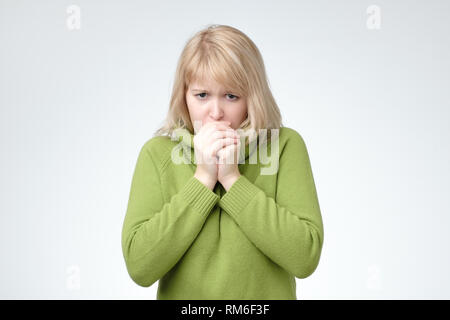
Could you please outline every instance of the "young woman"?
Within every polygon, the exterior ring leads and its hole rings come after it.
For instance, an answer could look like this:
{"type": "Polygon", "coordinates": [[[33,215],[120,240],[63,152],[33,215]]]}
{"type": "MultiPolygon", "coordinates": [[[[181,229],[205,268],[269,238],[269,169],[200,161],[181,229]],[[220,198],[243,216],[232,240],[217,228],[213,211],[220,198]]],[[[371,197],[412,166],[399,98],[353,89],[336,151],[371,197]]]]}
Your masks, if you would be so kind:
{"type": "Polygon", "coordinates": [[[312,274],[318,266],[324,239],[322,218],[306,145],[300,134],[293,129],[282,126],[280,111],[270,91],[262,58],[256,46],[245,34],[233,27],[224,25],[212,25],[196,33],[186,44],[178,63],[169,110],[165,123],[141,148],[134,172],[122,234],[122,250],[129,276],[140,286],[149,287],[159,279],[157,299],[297,299],[295,277],[302,279],[312,274]]]}

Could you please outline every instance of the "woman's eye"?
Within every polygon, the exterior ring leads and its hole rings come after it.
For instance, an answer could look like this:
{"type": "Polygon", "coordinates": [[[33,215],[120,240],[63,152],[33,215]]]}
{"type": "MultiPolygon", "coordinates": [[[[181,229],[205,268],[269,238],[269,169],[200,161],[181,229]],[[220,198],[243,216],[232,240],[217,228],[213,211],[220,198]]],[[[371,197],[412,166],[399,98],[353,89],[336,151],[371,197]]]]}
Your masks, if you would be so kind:
{"type": "MultiPolygon", "coordinates": [[[[231,100],[237,100],[238,98],[238,97],[232,94],[227,94],[227,96],[229,96],[231,100]]],[[[200,93],[195,95],[202,99],[206,97],[204,95],[208,94],[204,92],[205,93],[200,93]]]]}

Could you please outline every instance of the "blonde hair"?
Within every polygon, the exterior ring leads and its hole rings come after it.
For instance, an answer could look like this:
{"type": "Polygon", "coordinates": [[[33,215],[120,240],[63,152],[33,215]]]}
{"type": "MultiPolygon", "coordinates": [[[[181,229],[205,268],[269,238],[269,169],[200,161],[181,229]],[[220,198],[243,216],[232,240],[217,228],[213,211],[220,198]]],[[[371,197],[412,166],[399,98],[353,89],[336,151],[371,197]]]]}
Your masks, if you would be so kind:
{"type": "MultiPolygon", "coordinates": [[[[282,126],[281,113],[270,90],[262,57],[258,49],[251,39],[238,29],[230,26],[213,24],[197,32],[186,44],[179,59],[176,71],[168,113],[162,127],[157,130],[153,135],[173,135],[175,130],[179,128],[184,128],[194,133],[185,98],[186,91],[192,81],[210,76],[217,82],[232,90],[237,94],[247,99],[247,118],[241,124],[239,128],[245,134],[252,131],[257,133],[262,129],[267,129],[267,136],[270,136],[270,129],[278,129],[282,126]]],[[[250,142],[246,138],[246,144],[250,142]]]]}

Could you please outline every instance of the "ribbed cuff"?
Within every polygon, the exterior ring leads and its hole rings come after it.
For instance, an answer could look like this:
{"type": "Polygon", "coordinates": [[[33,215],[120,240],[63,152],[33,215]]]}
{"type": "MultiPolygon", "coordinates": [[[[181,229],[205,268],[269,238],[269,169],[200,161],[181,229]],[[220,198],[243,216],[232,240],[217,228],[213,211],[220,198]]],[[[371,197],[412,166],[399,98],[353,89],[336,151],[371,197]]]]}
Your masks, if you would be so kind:
{"type": "Polygon", "coordinates": [[[219,201],[219,206],[223,209],[234,218],[236,219],[241,212],[256,195],[261,190],[252,183],[242,174],[234,183],[228,191],[222,197],[219,201]]]}
{"type": "Polygon", "coordinates": [[[181,193],[184,199],[191,205],[198,210],[201,215],[207,215],[218,201],[219,201],[220,197],[218,195],[208,188],[196,178],[193,175],[186,183],[182,189],[181,193]]]}

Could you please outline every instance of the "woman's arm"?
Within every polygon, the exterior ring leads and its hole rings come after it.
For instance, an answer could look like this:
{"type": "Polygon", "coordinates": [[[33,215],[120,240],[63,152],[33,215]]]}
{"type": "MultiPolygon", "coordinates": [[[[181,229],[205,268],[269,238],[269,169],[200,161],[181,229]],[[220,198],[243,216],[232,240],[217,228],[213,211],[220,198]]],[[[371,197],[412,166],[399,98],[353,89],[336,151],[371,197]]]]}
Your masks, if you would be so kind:
{"type": "Polygon", "coordinates": [[[249,181],[245,176],[241,175],[219,202],[219,206],[229,213],[254,245],[273,261],[298,278],[305,278],[312,274],[318,265],[322,248],[324,235],[322,219],[308,153],[302,137],[296,131],[286,143],[280,156],[277,183],[276,199],[267,196],[265,192],[249,181]]]}
{"type": "Polygon", "coordinates": [[[124,221],[122,232],[122,249],[128,272],[132,279],[140,286],[148,287],[158,280],[172,268],[179,260],[192,243],[200,231],[210,212],[219,199],[219,196],[209,189],[193,176],[189,179],[178,193],[171,197],[170,202],[165,203],[161,193],[160,169],[156,166],[148,149],[144,146],[140,152],[133,176],[126,215],[124,221]]]}

